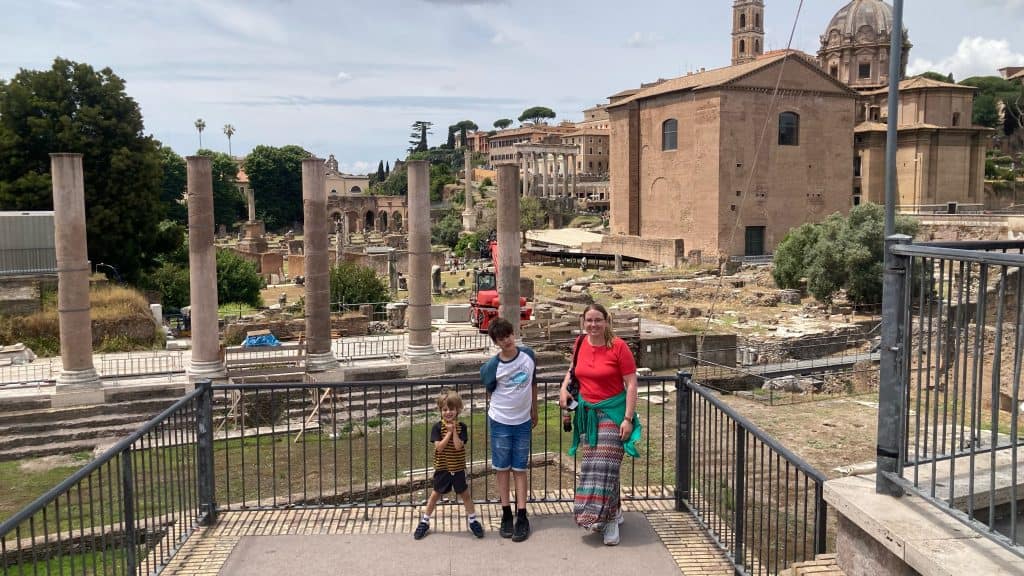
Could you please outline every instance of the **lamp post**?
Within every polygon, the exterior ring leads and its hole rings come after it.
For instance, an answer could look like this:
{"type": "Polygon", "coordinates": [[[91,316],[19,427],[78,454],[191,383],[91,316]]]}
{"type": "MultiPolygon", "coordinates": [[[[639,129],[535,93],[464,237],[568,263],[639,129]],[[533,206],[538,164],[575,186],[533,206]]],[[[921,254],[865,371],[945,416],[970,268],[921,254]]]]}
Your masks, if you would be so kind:
{"type": "Polygon", "coordinates": [[[101,263],[96,264],[96,270],[98,271],[102,268],[109,269],[112,273],[115,279],[118,284],[124,284],[123,280],[115,266],[107,264],[101,262],[101,263]]]}

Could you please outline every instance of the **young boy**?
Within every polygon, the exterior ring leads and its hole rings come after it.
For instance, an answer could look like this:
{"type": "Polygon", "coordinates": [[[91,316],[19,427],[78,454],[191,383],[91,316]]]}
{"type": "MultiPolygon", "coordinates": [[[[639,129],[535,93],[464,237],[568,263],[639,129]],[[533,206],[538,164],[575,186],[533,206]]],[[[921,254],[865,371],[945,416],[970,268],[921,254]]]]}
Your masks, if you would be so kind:
{"type": "Polygon", "coordinates": [[[435,445],[433,488],[424,513],[413,535],[416,540],[422,539],[430,529],[430,518],[440,497],[452,490],[463,500],[468,518],[469,529],[476,538],[484,538],[483,526],[476,517],[474,506],[468,487],[465,469],[466,462],[465,447],[468,437],[466,425],[456,419],[463,406],[462,400],[456,391],[446,390],[438,396],[437,403],[442,419],[432,427],[430,439],[435,445]]]}
{"type": "Polygon", "coordinates": [[[502,504],[501,536],[519,542],[526,540],[531,532],[526,510],[527,492],[527,475],[531,446],[532,429],[538,422],[535,352],[527,347],[517,346],[513,325],[500,317],[491,321],[488,332],[493,343],[499,347],[499,353],[483,365],[480,372],[482,381],[491,399],[488,413],[492,454],[492,468],[497,471],[497,488],[502,504]],[[515,479],[516,497],[516,513],[514,525],[510,499],[510,470],[515,479]]]}

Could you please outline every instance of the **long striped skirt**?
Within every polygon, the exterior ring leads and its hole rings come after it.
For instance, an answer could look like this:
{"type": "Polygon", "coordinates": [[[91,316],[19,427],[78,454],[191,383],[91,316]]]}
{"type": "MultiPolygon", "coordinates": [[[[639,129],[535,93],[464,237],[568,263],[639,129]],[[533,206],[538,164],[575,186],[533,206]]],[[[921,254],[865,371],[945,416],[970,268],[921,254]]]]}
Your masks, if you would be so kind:
{"type": "Polygon", "coordinates": [[[606,522],[614,521],[620,507],[620,472],[624,451],[619,435],[620,429],[612,420],[603,413],[599,413],[597,446],[589,446],[584,435],[580,438],[578,453],[582,455],[579,478],[575,493],[574,508],[575,521],[581,527],[595,531],[602,530],[606,522]]]}

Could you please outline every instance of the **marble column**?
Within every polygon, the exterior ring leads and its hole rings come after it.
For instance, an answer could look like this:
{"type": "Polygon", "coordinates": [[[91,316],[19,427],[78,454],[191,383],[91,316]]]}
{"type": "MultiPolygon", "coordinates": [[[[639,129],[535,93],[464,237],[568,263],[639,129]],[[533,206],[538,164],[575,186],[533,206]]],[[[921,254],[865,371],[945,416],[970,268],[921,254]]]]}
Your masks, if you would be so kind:
{"type": "Polygon", "coordinates": [[[303,248],[305,256],[305,286],[306,372],[321,372],[337,367],[337,361],[334,357],[331,348],[330,286],[328,246],[329,242],[327,208],[327,194],[325,186],[325,166],[323,160],[315,157],[302,160],[302,177],[304,232],[303,248]]]}
{"type": "Polygon", "coordinates": [[[562,197],[564,198],[569,196],[569,158],[566,153],[561,154],[562,162],[561,164],[562,168],[562,197]]]}
{"type": "Polygon", "coordinates": [[[464,165],[465,177],[464,210],[462,214],[463,228],[465,232],[474,232],[476,228],[476,212],[474,204],[474,193],[472,157],[471,151],[467,148],[464,155],[465,159],[464,165]]]}
{"type": "Polygon", "coordinates": [[[542,188],[539,196],[546,198],[548,196],[549,174],[549,170],[547,153],[543,153],[541,159],[542,181],[542,188]]]}
{"type": "Polygon", "coordinates": [[[429,178],[429,162],[421,160],[407,162],[408,172],[408,200],[409,256],[408,271],[409,305],[407,311],[407,318],[409,337],[407,348],[407,356],[423,357],[436,355],[431,333],[431,266],[429,178]]]}
{"type": "Polygon", "coordinates": [[[578,170],[579,170],[578,161],[577,155],[575,153],[571,155],[572,161],[572,196],[575,200],[577,198],[578,170]]]}
{"type": "Polygon", "coordinates": [[[187,195],[189,234],[189,263],[192,354],[188,374],[191,381],[208,378],[224,378],[226,374],[225,366],[220,356],[219,339],[217,281],[212,178],[210,157],[190,156],[187,160],[187,195]]]}
{"type": "Polygon", "coordinates": [[[519,172],[515,165],[499,165],[497,169],[498,184],[497,213],[498,268],[497,272],[499,303],[499,316],[509,321],[519,334],[520,309],[520,273],[521,267],[520,198],[518,194],[519,186],[518,178],[519,172]]]}
{"type": "Polygon", "coordinates": [[[53,197],[56,254],[58,278],[58,316],[62,369],[56,380],[56,391],[58,396],[66,395],[67,402],[53,401],[64,405],[102,403],[104,398],[99,377],[93,363],[89,285],[90,265],[88,258],[84,190],[84,179],[81,154],[51,153],[51,174],[53,197]]]}
{"type": "Polygon", "coordinates": [[[248,188],[246,191],[246,198],[248,210],[248,222],[255,222],[256,218],[254,192],[252,188],[248,188]]]}

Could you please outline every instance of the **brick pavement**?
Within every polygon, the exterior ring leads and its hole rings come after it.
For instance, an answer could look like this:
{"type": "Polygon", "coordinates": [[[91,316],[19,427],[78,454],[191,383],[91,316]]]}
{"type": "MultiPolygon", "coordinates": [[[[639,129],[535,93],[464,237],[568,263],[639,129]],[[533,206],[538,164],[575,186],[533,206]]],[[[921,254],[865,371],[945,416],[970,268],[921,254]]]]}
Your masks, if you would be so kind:
{"type": "MultiPolygon", "coordinates": [[[[188,539],[162,575],[201,576],[218,574],[239,541],[246,536],[355,534],[411,534],[418,520],[419,510],[411,507],[374,507],[376,508],[314,509],[229,512],[222,514],[217,525],[197,532],[188,539]]],[[[690,514],[673,511],[671,501],[627,501],[625,507],[627,511],[642,514],[651,525],[679,568],[680,574],[699,576],[731,575],[734,571],[727,559],[690,514]]],[[[465,531],[464,509],[456,505],[441,505],[436,509],[431,532],[440,533],[465,531]]],[[[572,504],[568,502],[540,502],[529,505],[530,514],[536,516],[572,514],[572,504]]],[[[477,512],[487,531],[497,533],[500,521],[500,507],[496,504],[477,505],[477,512]]],[[[619,552],[629,554],[628,547],[619,552]]]]}

